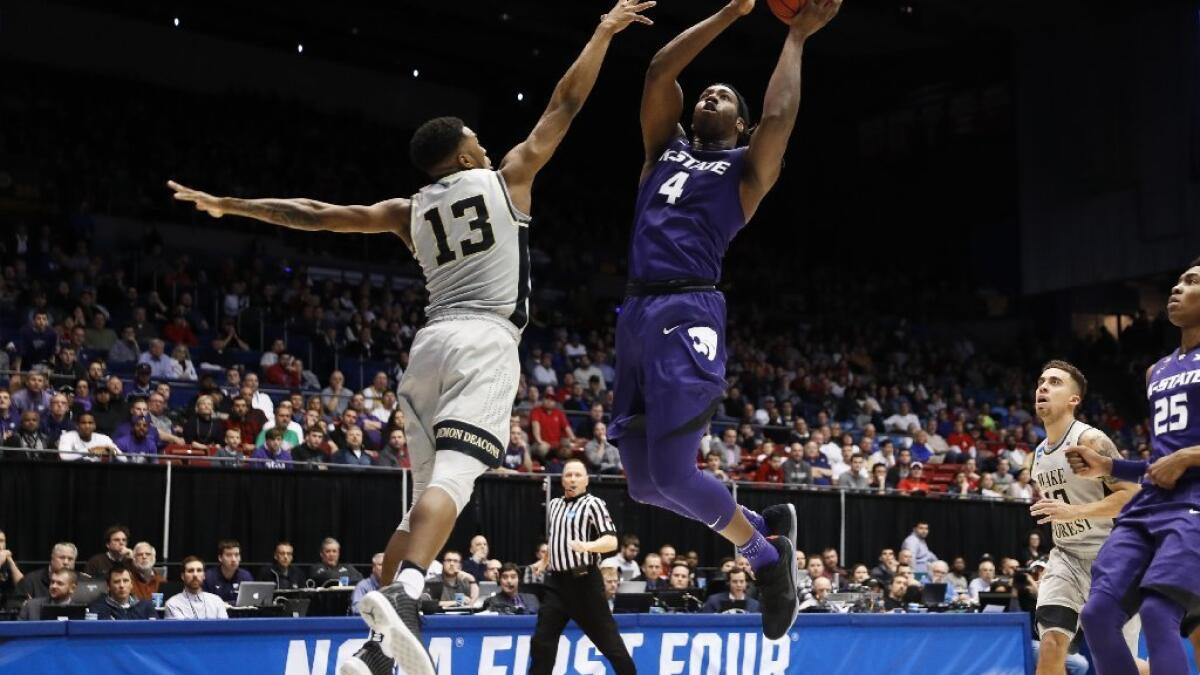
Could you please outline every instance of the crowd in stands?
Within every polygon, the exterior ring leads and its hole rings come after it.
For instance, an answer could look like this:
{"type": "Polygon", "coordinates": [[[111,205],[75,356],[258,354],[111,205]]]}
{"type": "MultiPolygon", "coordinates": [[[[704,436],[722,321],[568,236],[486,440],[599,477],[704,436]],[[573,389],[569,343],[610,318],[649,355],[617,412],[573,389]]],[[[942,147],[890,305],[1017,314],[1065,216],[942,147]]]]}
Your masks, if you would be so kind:
{"type": "MultiPolygon", "coordinates": [[[[227,618],[232,607],[238,606],[240,584],[252,581],[268,582],[281,591],[310,588],[354,587],[345,611],[354,614],[363,595],[382,586],[383,553],[373,555],[369,572],[344,561],[340,543],[330,536],[319,543],[319,562],[305,569],[295,563],[295,548],[289,541],[276,542],[272,562],[254,571],[243,567],[239,541],[220,540],[213,563],[191,554],[179,562],[177,577],[158,565],[156,549],[144,540],[130,547],[131,534],[125,526],[114,525],[104,532],[104,548],[78,567],[78,548],[68,541],[54,545],[48,565],[23,574],[7,550],[4,534],[0,531],[0,594],[23,621],[53,617],[48,608],[83,605],[100,619],[178,619],[227,618]]],[[[943,561],[927,546],[928,524],[920,522],[898,547],[883,548],[876,561],[842,565],[836,548],[797,553],[798,591],[803,599],[802,612],[913,610],[914,604],[928,608],[967,610],[981,605],[980,593],[1006,594],[1017,600],[1036,578],[1045,562],[1039,534],[1032,531],[1020,558],[983,556],[970,567],[961,555],[943,561]],[[835,601],[830,594],[854,594],[835,601]]],[[[600,563],[611,608],[615,611],[717,612],[758,610],[754,571],[743,556],[703,562],[694,550],[680,554],[669,542],[643,554],[638,536],[625,534],[616,553],[600,563]],[[624,593],[632,602],[621,602],[624,593]]],[[[447,548],[427,571],[427,611],[480,611],[507,614],[536,614],[547,561],[545,543],[538,546],[532,561],[503,561],[491,557],[487,537],[476,535],[466,553],[447,548]]]]}

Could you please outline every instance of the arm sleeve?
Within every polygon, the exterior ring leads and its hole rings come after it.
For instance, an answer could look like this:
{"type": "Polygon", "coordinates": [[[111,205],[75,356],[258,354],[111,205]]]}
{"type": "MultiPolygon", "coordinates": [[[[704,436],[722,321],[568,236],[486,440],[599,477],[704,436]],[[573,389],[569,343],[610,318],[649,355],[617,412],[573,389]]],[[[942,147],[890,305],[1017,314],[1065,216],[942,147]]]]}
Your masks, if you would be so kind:
{"type": "Polygon", "coordinates": [[[1148,468],[1148,463],[1143,460],[1127,460],[1114,458],[1112,462],[1112,476],[1118,479],[1135,483],[1140,483],[1148,468]]]}

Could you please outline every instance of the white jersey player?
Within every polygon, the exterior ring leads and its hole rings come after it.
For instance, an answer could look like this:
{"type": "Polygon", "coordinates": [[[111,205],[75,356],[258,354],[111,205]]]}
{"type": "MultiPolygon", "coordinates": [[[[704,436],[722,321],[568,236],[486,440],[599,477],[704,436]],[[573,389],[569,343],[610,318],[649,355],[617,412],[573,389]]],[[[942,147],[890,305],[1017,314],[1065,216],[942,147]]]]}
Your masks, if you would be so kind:
{"type": "Polygon", "coordinates": [[[339,666],[339,675],[392,674],[394,664],[410,675],[432,674],[432,665],[420,639],[418,610],[426,569],[446,543],[456,519],[469,500],[475,479],[490,467],[500,466],[519,375],[518,340],[528,320],[529,276],[527,236],[533,179],[550,159],[594,85],[612,37],[632,23],[653,23],[641,14],[656,3],[621,0],[601,20],[589,42],[556,87],[547,108],[527,139],[508,152],[496,171],[474,132],[458,118],[444,117],[428,121],[417,130],[410,144],[411,161],[434,181],[409,199],[396,198],[368,206],[337,206],[306,199],[222,199],[170,182],[176,196],[215,216],[241,215],[296,229],[367,233],[390,233],[400,237],[421,264],[430,296],[426,324],[413,339],[409,366],[399,384],[399,402],[404,412],[414,485],[414,504],[388,543],[382,578],[398,582],[366,596],[360,603],[361,614],[373,631],[364,648],[339,666]]]}
{"type": "MultiPolygon", "coordinates": [[[[1040,524],[1051,523],[1054,545],[1038,587],[1035,619],[1040,639],[1037,673],[1043,675],[1064,673],[1069,647],[1079,628],[1079,614],[1088,597],[1091,585],[1091,566],[1113,526],[1113,519],[1138,489],[1138,485],[1113,479],[1086,478],[1075,475],[1066,458],[1068,448],[1083,445],[1112,458],[1120,455],[1107,435],[1075,418],[1075,411],[1086,392],[1086,378],[1076,367],[1064,361],[1053,360],[1043,366],[1035,393],[1035,408],[1046,429],[1047,437],[1036,449],[1031,458],[1031,475],[1040,499],[1030,508],[1040,524]]],[[[1124,633],[1131,650],[1135,655],[1140,624],[1136,616],[1126,625],[1124,633]]]]}

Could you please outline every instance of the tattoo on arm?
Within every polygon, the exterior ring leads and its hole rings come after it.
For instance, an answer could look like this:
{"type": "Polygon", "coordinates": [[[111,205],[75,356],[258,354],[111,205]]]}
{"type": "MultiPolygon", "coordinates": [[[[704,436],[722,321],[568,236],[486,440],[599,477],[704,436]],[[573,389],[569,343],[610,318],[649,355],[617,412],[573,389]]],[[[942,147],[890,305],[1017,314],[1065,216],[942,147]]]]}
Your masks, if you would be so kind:
{"type": "MultiPolygon", "coordinates": [[[[1104,432],[1096,431],[1085,440],[1086,445],[1100,454],[1107,457],[1115,459],[1121,459],[1121,455],[1112,440],[1104,432]]],[[[1109,475],[1102,478],[1105,484],[1110,487],[1122,481],[1110,475],[1109,475]]]]}
{"type": "Polygon", "coordinates": [[[317,230],[319,225],[319,220],[312,210],[291,200],[275,199],[266,199],[262,200],[243,200],[238,206],[244,215],[278,225],[303,230],[317,230]]]}

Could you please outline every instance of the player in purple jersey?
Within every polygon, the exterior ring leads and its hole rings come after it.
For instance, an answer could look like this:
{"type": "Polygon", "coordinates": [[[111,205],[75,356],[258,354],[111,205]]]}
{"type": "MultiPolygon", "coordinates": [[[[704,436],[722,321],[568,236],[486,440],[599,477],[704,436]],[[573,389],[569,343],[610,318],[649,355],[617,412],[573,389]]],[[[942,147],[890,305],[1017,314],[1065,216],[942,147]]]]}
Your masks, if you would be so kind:
{"type": "Polygon", "coordinates": [[[1190,264],[1172,289],[1167,306],[1168,319],[1182,331],[1180,348],[1148,368],[1146,379],[1152,420],[1151,463],[1106,458],[1085,447],[1069,448],[1068,457],[1076,474],[1091,476],[1110,475],[1127,480],[1143,480],[1143,489],[1126,504],[1093,566],[1092,590],[1081,617],[1099,675],[1131,675],[1139,671],[1119,636],[1127,616],[1137,610],[1142,620],[1152,671],[1156,675],[1183,675],[1188,672],[1187,657],[1178,636],[1185,615],[1200,610],[1200,258],[1190,264]]]}
{"type": "Polygon", "coordinates": [[[732,0],[720,11],[679,35],[654,56],[646,76],[640,113],[645,154],[630,252],[629,287],[617,323],[617,375],[610,437],[617,441],[632,497],[704,523],[734,544],[750,561],[760,591],[764,636],[776,640],[788,632],[797,612],[795,550],[796,513],[792,504],[775,506],[759,514],[738,507],[724,484],[697,469],[696,458],[704,429],[725,393],[725,304],[716,287],[727,246],[754,213],[781,173],[782,159],[799,110],[802,54],[806,40],[835,17],[842,0],[810,0],[791,23],[782,53],[767,88],[761,124],[752,129],[750,111],[743,97],[730,85],[715,84],[705,89],[694,105],[690,140],[679,123],[685,100],[677,79],[685,67],[718,35],[753,8],[755,0],[732,0]]]}

